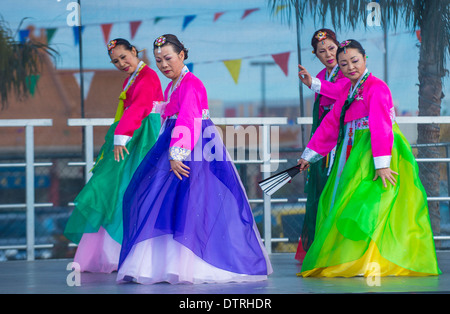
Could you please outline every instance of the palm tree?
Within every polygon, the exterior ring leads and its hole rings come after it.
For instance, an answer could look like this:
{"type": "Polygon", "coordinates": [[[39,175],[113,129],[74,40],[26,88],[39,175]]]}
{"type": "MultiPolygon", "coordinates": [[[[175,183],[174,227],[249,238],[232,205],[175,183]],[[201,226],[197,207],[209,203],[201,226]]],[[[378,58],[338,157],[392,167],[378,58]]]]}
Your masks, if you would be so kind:
{"type": "MultiPolygon", "coordinates": [[[[450,0],[378,0],[381,16],[381,26],[386,30],[390,27],[397,28],[398,23],[402,21],[413,32],[420,28],[421,34],[420,53],[418,66],[419,96],[418,102],[419,116],[439,116],[441,112],[441,101],[444,96],[442,89],[442,79],[448,72],[445,68],[445,62],[450,50],[450,0]]],[[[325,23],[326,16],[330,16],[333,27],[338,30],[345,26],[354,29],[363,22],[367,27],[367,17],[369,13],[366,6],[371,0],[267,0],[273,12],[278,12],[280,8],[285,8],[283,17],[287,18],[289,24],[292,20],[292,12],[295,13],[296,22],[302,24],[304,15],[310,14],[314,19],[325,23]]],[[[420,163],[420,173],[422,182],[429,196],[439,196],[439,165],[435,163],[420,163]]],[[[419,124],[417,144],[439,143],[440,137],[440,127],[436,124],[419,124]]],[[[429,209],[432,227],[435,234],[440,234],[440,215],[438,202],[429,202],[429,209]]],[[[418,149],[418,158],[435,158],[439,156],[439,150],[436,146],[418,149]]]]}
{"type": "MultiPolygon", "coordinates": [[[[9,97],[11,92],[15,94],[18,99],[24,99],[30,95],[30,77],[39,74],[41,61],[42,51],[53,56],[57,54],[55,50],[44,44],[31,39],[21,42],[14,39],[14,34],[6,24],[2,18],[0,18],[0,87],[1,109],[6,109],[9,97]]],[[[20,28],[24,20],[24,18],[18,27],[20,28]]]]}

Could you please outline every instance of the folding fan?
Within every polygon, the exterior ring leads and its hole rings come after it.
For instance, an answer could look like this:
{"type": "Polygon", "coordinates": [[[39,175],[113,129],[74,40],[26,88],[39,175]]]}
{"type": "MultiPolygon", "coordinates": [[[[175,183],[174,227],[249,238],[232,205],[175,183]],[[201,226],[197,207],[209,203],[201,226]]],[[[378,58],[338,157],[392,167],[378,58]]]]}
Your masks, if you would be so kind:
{"type": "Polygon", "coordinates": [[[297,165],[293,167],[283,171],[270,177],[259,182],[259,186],[260,186],[264,193],[270,196],[291,180],[295,176],[300,173],[300,165],[297,165]]]}

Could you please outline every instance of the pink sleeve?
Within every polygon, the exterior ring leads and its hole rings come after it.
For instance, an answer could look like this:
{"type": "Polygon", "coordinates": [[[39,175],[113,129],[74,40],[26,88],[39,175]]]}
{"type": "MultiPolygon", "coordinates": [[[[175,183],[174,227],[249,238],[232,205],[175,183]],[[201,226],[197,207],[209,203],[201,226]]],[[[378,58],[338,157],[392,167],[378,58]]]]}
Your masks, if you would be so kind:
{"type": "Polygon", "coordinates": [[[392,151],[394,137],[392,127],[393,123],[392,118],[393,108],[393,103],[391,93],[387,85],[381,82],[371,87],[367,96],[368,98],[367,103],[369,106],[369,125],[371,136],[372,150],[374,158],[385,156],[390,156],[392,151]]]}
{"type": "Polygon", "coordinates": [[[182,161],[187,159],[194,147],[200,135],[202,126],[202,101],[204,101],[205,93],[203,85],[201,83],[194,80],[185,80],[179,87],[179,111],[176,123],[172,135],[170,146],[170,159],[182,161]]]}
{"type": "Polygon", "coordinates": [[[312,150],[315,154],[319,154],[321,157],[325,156],[336,146],[338,138],[339,133],[340,121],[340,115],[342,108],[344,102],[346,98],[340,97],[335,105],[322,121],[308,144],[306,149],[312,150]]]}
{"type": "Polygon", "coordinates": [[[324,79],[320,79],[321,82],[320,95],[328,97],[332,99],[338,99],[339,97],[346,85],[349,81],[349,79],[343,76],[339,76],[336,82],[330,82],[324,79]]]}
{"type": "Polygon", "coordinates": [[[139,81],[136,81],[130,102],[131,102],[131,105],[127,107],[115,130],[115,135],[123,135],[132,137],[135,130],[139,128],[143,119],[151,112],[153,105],[153,101],[159,101],[163,100],[162,90],[159,79],[155,73],[149,72],[151,74],[141,77],[139,81]]]}

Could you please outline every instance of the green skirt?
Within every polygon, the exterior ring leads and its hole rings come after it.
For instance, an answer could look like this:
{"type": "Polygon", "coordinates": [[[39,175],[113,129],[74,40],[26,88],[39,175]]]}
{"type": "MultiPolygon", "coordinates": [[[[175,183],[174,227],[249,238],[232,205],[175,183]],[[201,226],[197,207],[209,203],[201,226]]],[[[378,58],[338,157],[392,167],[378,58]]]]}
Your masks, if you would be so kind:
{"type": "Polygon", "coordinates": [[[300,275],[305,276],[331,277],[340,276],[346,277],[355,276],[370,276],[370,269],[375,265],[378,270],[378,275],[436,275],[441,273],[438,267],[432,230],[429,217],[426,193],[419,178],[418,167],[409,144],[396,124],[393,125],[394,143],[392,152],[391,169],[399,174],[395,186],[387,182],[387,188],[384,187],[380,178],[373,182],[375,172],[369,128],[356,130],[350,155],[342,169],[338,168],[343,145],[337,150],[334,165],[320,199],[317,217],[315,239],[304,259],[300,275]]]}
{"type": "Polygon", "coordinates": [[[98,232],[99,228],[103,227],[114,240],[121,244],[123,235],[122,216],[122,203],[123,195],[135,171],[143,159],[156,141],[158,137],[161,124],[160,115],[152,113],[143,120],[140,128],[135,131],[132,138],[126,145],[130,155],[124,154],[125,159],[118,162],[114,160],[114,132],[117,126],[118,122],[114,123],[109,129],[105,137],[105,142],[100,151],[95,164],[92,170],[93,175],[78,195],[74,201],[75,207],[69,219],[65,229],[64,234],[68,239],[78,244],[81,238],[84,233],[93,233],[98,232]]]}

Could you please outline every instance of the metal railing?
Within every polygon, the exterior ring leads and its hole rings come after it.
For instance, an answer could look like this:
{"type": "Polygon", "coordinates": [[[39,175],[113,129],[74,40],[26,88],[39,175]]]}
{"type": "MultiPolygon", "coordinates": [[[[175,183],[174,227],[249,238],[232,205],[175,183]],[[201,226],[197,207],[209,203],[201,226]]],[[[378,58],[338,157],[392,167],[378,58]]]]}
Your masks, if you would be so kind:
{"type": "MultiPolygon", "coordinates": [[[[26,208],[26,241],[27,260],[34,260],[34,249],[40,247],[48,247],[48,245],[35,245],[34,230],[34,209],[40,207],[49,207],[54,205],[50,203],[35,204],[34,167],[51,166],[53,163],[34,163],[34,127],[47,126],[52,126],[52,119],[19,119],[17,120],[0,120],[0,127],[26,127],[25,136],[26,140],[25,147],[26,163],[2,163],[0,167],[24,167],[26,171],[26,204],[0,204],[0,208],[26,208]]],[[[235,126],[250,125],[261,126],[262,145],[259,159],[243,160],[234,160],[234,163],[251,164],[261,164],[264,169],[270,169],[270,165],[274,163],[286,163],[287,159],[276,159],[272,158],[271,128],[275,126],[287,125],[287,117],[279,118],[211,118],[216,125],[231,125],[235,126]]],[[[67,119],[68,126],[80,126],[84,128],[84,162],[69,162],[69,166],[79,166],[84,167],[85,180],[88,181],[91,176],[90,170],[94,163],[94,126],[109,126],[113,123],[113,119],[67,119]]],[[[272,238],[271,229],[271,203],[288,203],[288,198],[272,198],[264,194],[263,199],[249,199],[249,203],[262,203],[264,207],[263,214],[264,230],[263,239],[268,252],[272,252],[271,243],[276,242],[283,242],[288,239],[272,238]]],[[[398,124],[427,124],[431,123],[444,124],[450,124],[450,117],[397,117],[398,124]]],[[[415,160],[419,162],[439,162],[450,163],[450,158],[424,158],[415,160]]],[[[312,118],[297,118],[297,125],[312,125],[312,118]]],[[[450,197],[442,197],[434,196],[428,197],[428,201],[450,201],[450,197]]],[[[434,236],[435,240],[449,240],[450,236],[434,236]]],[[[271,175],[270,171],[262,171],[264,179],[271,175]]],[[[23,249],[24,245],[17,245],[7,247],[23,249]]],[[[302,203],[306,202],[306,198],[298,198],[297,202],[302,203]]]]}
{"type": "MultiPolygon", "coordinates": [[[[26,244],[27,260],[34,260],[35,248],[35,207],[46,205],[50,204],[35,204],[35,188],[34,184],[35,174],[34,168],[37,166],[51,166],[53,163],[42,163],[38,164],[34,162],[34,127],[52,126],[53,122],[51,119],[15,119],[11,120],[0,120],[0,127],[25,127],[25,163],[8,163],[0,164],[0,167],[9,167],[13,166],[18,167],[25,167],[26,177],[26,204],[17,204],[5,205],[9,207],[26,208],[26,244]]],[[[5,206],[3,203],[0,206],[5,206]]]]}
{"type": "MultiPolygon", "coordinates": [[[[240,160],[234,160],[234,164],[261,164],[263,168],[269,170],[272,163],[286,163],[288,160],[272,159],[271,127],[278,125],[286,125],[288,121],[286,117],[262,118],[210,118],[216,126],[227,125],[240,126],[244,125],[261,126],[262,146],[260,149],[262,149],[262,159],[240,160]]],[[[94,149],[93,136],[93,126],[108,126],[113,123],[113,119],[68,119],[68,126],[81,126],[85,128],[84,146],[85,158],[85,163],[70,163],[73,165],[83,166],[87,183],[91,175],[89,171],[92,167],[94,163],[94,158],[93,153],[94,149]]],[[[249,203],[263,203],[264,209],[263,213],[264,229],[264,234],[263,239],[268,252],[271,253],[271,244],[273,241],[271,234],[271,202],[287,202],[287,199],[271,199],[269,195],[264,195],[263,199],[249,199],[249,203]]],[[[262,178],[266,178],[270,176],[270,171],[265,171],[262,178]]]]}

